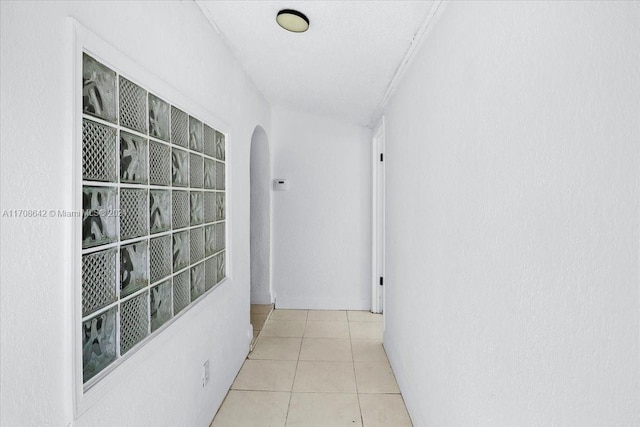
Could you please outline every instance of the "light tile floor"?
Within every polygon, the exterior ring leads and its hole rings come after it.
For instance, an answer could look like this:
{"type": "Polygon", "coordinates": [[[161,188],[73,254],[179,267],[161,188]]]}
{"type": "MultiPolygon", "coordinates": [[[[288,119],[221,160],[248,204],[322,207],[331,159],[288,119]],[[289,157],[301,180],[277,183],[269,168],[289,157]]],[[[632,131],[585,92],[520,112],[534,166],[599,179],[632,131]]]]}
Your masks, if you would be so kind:
{"type": "Polygon", "coordinates": [[[263,327],[253,350],[249,355],[212,423],[211,427],[298,426],[337,427],[341,426],[392,427],[412,426],[382,344],[382,316],[361,311],[274,310],[263,327]]]}

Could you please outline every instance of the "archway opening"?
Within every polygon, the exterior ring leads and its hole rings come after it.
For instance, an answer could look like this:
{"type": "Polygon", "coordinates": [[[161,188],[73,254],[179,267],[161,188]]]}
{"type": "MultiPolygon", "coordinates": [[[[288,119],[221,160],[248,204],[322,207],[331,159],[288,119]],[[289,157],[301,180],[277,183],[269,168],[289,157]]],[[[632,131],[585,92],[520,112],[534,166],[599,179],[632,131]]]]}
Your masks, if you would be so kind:
{"type": "Polygon", "coordinates": [[[250,293],[251,309],[251,320],[254,330],[254,339],[258,335],[272,308],[273,299],[271,289],[271,261],[270,257],[271,237],[271,163],[268,136],[262,126],[256,126],[251,139],[250,164],[250,259],[251,281],[250,293]]]}

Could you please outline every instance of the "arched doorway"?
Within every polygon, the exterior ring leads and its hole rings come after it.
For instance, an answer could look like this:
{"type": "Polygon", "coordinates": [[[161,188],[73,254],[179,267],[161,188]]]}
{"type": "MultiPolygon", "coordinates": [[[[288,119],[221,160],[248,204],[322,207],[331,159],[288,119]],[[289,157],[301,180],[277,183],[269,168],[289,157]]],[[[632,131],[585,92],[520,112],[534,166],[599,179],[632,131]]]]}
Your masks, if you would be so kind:
{"type": "Polygon", "coordinates": [[[254,338],[259,332],[271,309],[272,302],[270,261],[271,231],[271,165],[268,136],[262,126],[256,126],[251,139],[250,164],[250,261],[251,283],[250,291],[251,309],[251,322],[254,328],[254,338]]]}

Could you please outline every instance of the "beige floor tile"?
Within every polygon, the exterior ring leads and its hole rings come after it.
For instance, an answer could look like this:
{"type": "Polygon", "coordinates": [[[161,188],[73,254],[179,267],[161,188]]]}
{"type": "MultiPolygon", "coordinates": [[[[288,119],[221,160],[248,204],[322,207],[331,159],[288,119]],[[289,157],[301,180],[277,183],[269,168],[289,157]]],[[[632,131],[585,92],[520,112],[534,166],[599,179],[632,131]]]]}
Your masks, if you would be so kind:
{"type": "Polygon", "coordinates": [[[258,341],[254,349],[249,355],[249,359],[289,360],[297,360],[300,352],[302,338],[267,337],[262,336],[258,341]]]}
{"type": "Polygon", "coordinates": [[[351,342],[354,361],[369,361],[388,362],[387,356],[382,344],[382,342],[375,340],[366,340],[352,339],[351,342]]]}
{"type": "Polygon", "coordinates": [[[357,394],[315,393],[292,393],[286,425],[288,427],[323,427],[362,426],[358,398],[357,394]]]}
{"type": "Polygon", "coordinates": [[[382,323],[374,322],[349,322],[349,324],[351,339],[363,339],[376,340],[382,343],[383,327],[382,323]]]}
{"type": "Polygon", "coordinates": [[[268,304],[265,305],[261,304],[251,304],[250,308],[250,312],[252,313],[259,314],[268,314],[272,308],[272,305],[268,304]]]}
{"type": "Polygon", "coordinates": [[[360,406],[364,423],[364,427],[411,427],[412,423],[408,414],[402,397],[398,394],[359,394],[360,406]]]}
{"type": "Polygon", "coordinates": [[[303,338],[302,345],[300,352],[300,360],[321,361],[352,361],[351,344],[350,339],[336,339],[314,338],[303,338]]]}
{"type": "Polygon", "coordinates": [[[394,376],[389,364],[386,362],[354,362],[358,392],[361,393],[400,393],[394,376]]]}
{"type": "Polygon", "coordinates": [[[312,338],[349,338],[349,332],[348,323],[345,321],[307,321],[306,329],[304,336],[312,338]]]}
{"type": "Polygon", "coordinates": [[[231,388],[237,390],[280,391],[291,391],[297,363],[296,361],[253,360],[246,360],[231,388]]]}
{"type": "Polygon", "coordinates": [[[347,321],[346,311],[331,310],[309,310],[307,320],[320,321],[347,321]]]}
{"type": "Polygon", "coordinates": [[[269,319],[269,320],[263,329],[261,334],[262,336],[281,337],[302,337],[304,333],[306,321],[302,320],[277,320],[269,319]]]}
{"type": "Polygon", "coordinates": [[[273,427],[285,425],[290,397],[290,393],[286,392],[242,391],[231,390],[222,405],[212,423],[210,427],[248,427],[269,426],[273,427]]]}
{"type": "Polygon", "coordinates": [[[375,314],[368,311],[347,311],[348,320],[351,321],[376,322],[383,322],[383,314],[375,314]]]}
{"type": "Polygon", "coordinates": [[[307,320],[307,314],[308,310],[296,310],[278,309],[273,311],[271,318],[273,320],[307,320]]]}
{"type": "Polygon", "coordinates": [[[323,392],[352,393],[356,393],[356,386],[352,362],[336,362],[314,361],[299,361],[294,381],[293,390],[297,392],[323,392]]]}
{"type": "Polygon", "coordinates": [[[250,321],[253,327],[253,331],[258,331],[262,329],[268,315],[268,313],[260,314],[262,313],[251,313],[250,316],[250,321]]]}

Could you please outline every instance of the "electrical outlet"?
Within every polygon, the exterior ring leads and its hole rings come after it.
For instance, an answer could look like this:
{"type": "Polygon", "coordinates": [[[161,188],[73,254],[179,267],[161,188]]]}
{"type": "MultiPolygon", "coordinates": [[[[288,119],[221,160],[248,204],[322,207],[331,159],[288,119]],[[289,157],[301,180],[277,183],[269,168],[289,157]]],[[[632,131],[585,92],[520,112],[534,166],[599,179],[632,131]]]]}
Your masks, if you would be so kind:
{"type": "Polygon", "coordinates": [[[210,376],[209,366],[209,362],[208,360],[204,362],[202,372],[202,386],[204,387],[208,384],[210,376]]]}

